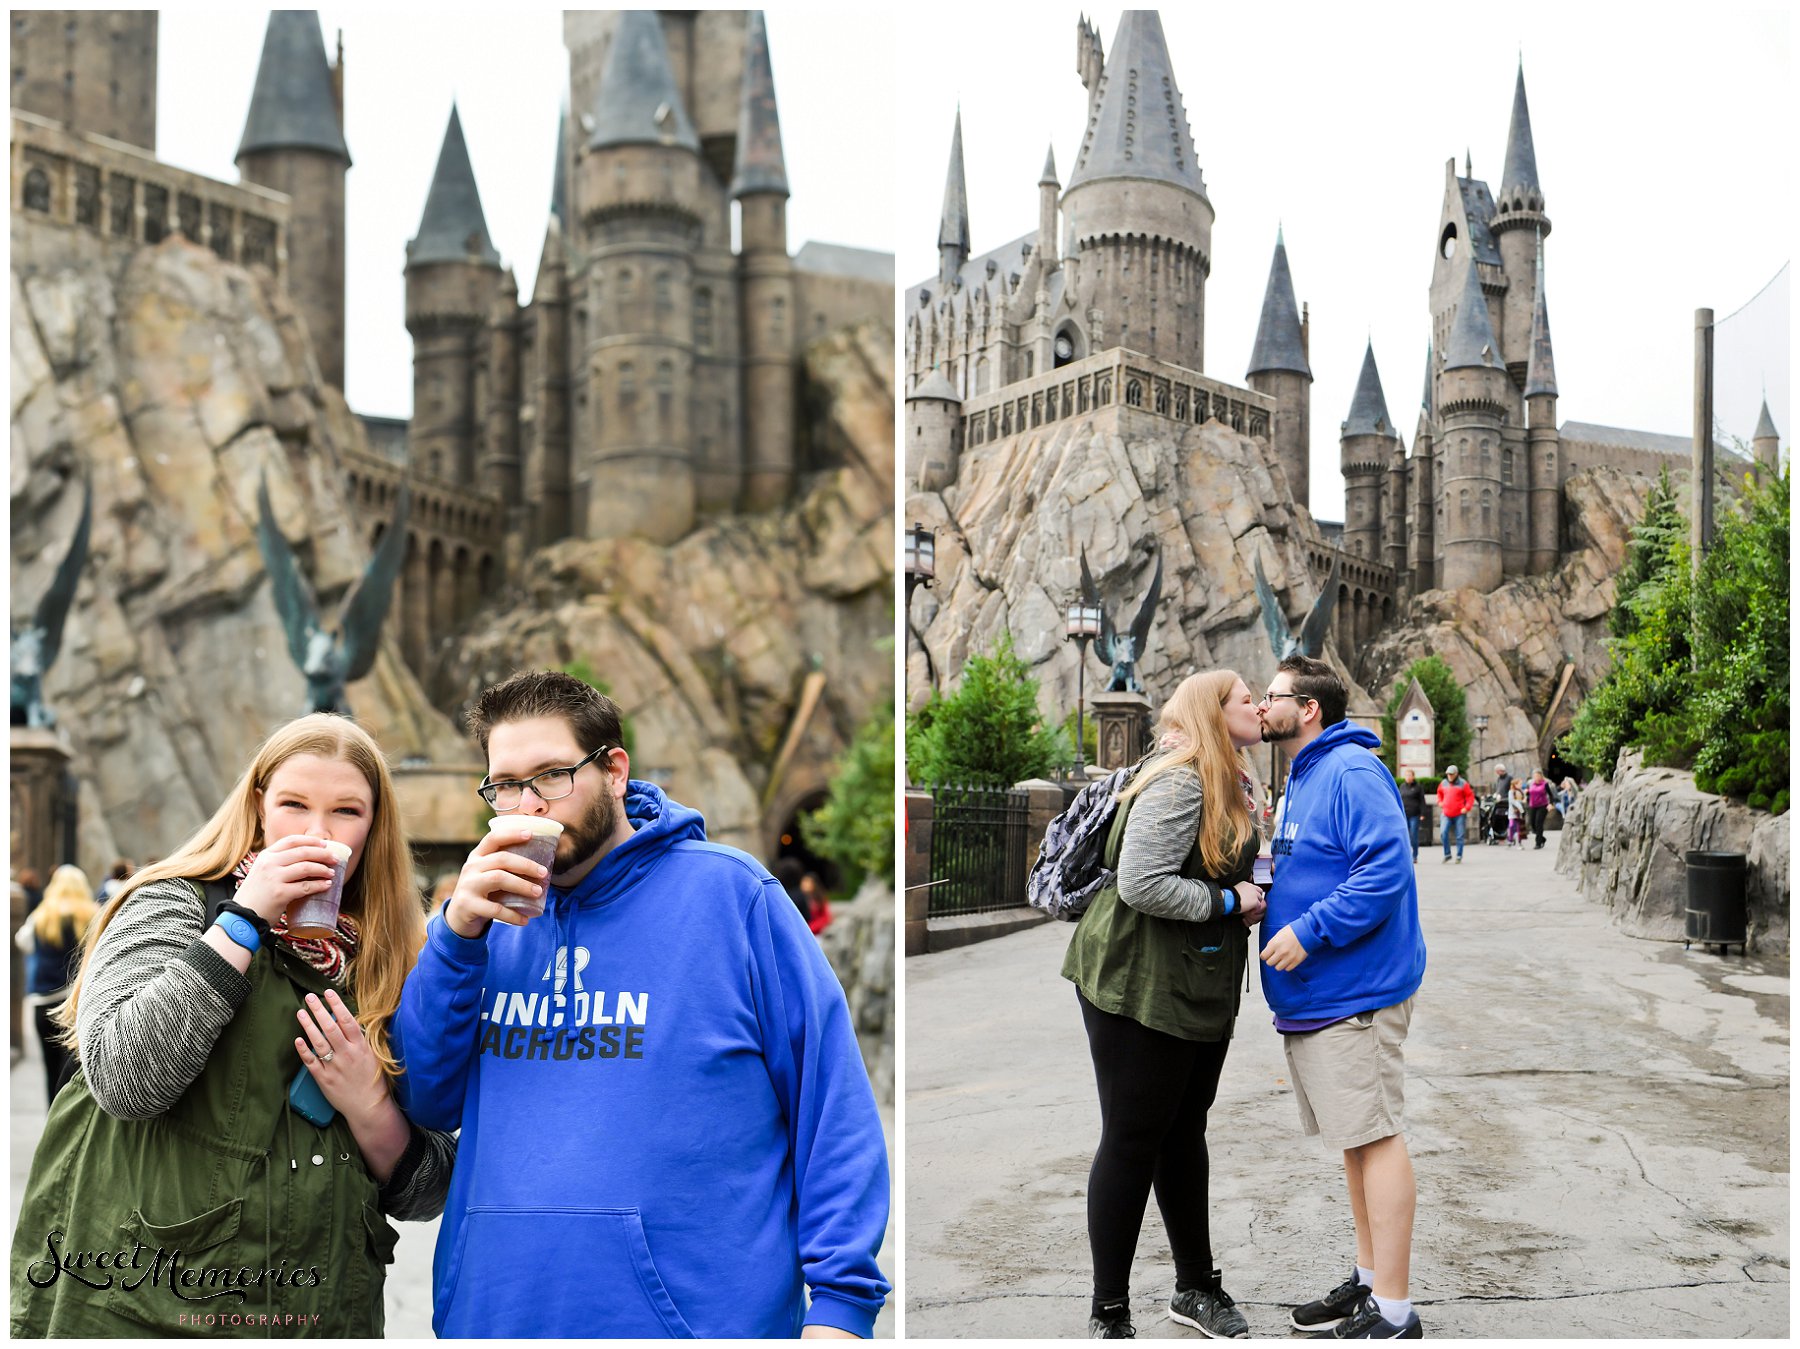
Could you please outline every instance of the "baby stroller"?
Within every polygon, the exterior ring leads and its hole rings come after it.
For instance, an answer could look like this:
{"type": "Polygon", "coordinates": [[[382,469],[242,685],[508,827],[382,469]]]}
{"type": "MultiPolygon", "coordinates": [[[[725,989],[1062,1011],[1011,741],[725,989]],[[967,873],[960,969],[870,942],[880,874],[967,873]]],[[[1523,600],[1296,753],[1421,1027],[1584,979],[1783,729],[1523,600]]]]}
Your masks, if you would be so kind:
{"type": "Polygon", "coordinates": [[[1498,794],[1480,797],[1477,808],[1480,822],[1480,842],[1484,844],[1499,844],[1505,842],[1507,835],[1508,820],[1506,799],[1498,794]]]}

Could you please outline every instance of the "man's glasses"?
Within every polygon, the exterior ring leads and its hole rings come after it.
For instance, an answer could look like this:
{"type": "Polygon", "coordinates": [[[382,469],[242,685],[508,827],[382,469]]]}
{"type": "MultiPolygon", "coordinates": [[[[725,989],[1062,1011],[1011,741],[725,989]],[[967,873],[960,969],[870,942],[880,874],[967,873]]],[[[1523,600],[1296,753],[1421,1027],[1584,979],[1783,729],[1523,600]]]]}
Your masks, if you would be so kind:
{"type": "Polygon", "coordinates": [[[614,747],[603,745],[572,766],[549,769],[523,780],[503,780],[483,783],[477,790],[491,808],[501,813],[516,809],[522,804],[524,791],[529,788],[542,800],[547,802],[565,797],[572,792],[575,774],[583,767],[614,747]]]}
{"type": "Polygon", "coordinates": [[[1267,706],[1273,702],[1282,699],[1293,699],[1297,701],[1316,702],[1317,700],[1300,694],[1288,692],[1266,694],[1259,702],[1258,706],[1267,706]]]}

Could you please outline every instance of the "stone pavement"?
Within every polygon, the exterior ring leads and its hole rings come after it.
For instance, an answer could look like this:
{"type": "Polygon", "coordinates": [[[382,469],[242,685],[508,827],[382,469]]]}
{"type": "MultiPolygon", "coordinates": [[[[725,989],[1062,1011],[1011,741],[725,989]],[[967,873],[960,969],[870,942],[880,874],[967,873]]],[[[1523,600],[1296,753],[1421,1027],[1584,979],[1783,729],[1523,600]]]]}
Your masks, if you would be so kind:
{"type": "MultiPolygon", "coordinates": [[[[432,1338],[431,1272],[439,1221],[394,1223],[400,1237],[385,1285],[387,1338],[432,1338]]],[[[28,1011],[25,1026],[26,1053],[11,1069],[11,1131],[9,1237],[17,1222],[33,1153],[47,1114],[41,1053],[28,1011]]],[[[894,1281],[898,1262],[892,1237],[893,1229],[890,1217],[888,1239],[879,1259],[882,1269],[894,1281]]],[[[877,1318],[875,1333],[877,1338],[892,1337],[895,1314],[893,1298],[877,1318]]],[[[893,1172],[893,1110],[884,1106],[881,1115],[893,1172]]]]}
{"type": "MultiPolygon", "coordinates": [[[[1407,1129],[1420,1195],[1410,1292],[1430,1337],[1783,1337],[1789,1330],[1789,1059],[1788,960],[1720,956],[1626,937],[1552,869],[1557,836],[1541,852],[1471,845],[1461,866],[1424,849],[1417,872],[1428,965],[1407,1044],[1407,1129]]],[[[1083,1198],[1100,1116],[1074,988],[1058,975],[1071,927],[1050,924],[985,943],[906,960],[907,1332],[908,1337],[1081,1337],[1091,1289],[1083,1198]]],[[[1284,1056],[1253,971],[1210,1123],[1214,1255],[1255,1336],[1288,1335],[1287,1308],[1335,1286],[1353,1264],[1353,1232],[1339,1160],[1300,1134],[1284,1056]]],[[[1133,1314],[1139,1337],[1199,1336],[1165,1317],[1173,1265],[1153,1199],[1134,1263],[1133,1314]]]]}

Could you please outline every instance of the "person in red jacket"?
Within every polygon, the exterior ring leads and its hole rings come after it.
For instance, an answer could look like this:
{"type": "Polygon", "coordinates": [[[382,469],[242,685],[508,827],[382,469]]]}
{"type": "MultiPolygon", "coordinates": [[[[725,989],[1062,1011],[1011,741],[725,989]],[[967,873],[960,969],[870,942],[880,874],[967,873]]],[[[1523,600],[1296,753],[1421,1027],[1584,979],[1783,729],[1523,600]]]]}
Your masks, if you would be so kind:
{"type": "Polygon", "coordinates": [[[1450,764],[1437,790],[1437,803],[1443,818],[1443,859],[1446,864],[1451,861],[1451,839],[1454,834],[1456,845],[1456,863],[1462,863],[1468,812],[1474,808],[1475,798],[1472,786],[1459,776],[1458,765],[1450,764]]]}

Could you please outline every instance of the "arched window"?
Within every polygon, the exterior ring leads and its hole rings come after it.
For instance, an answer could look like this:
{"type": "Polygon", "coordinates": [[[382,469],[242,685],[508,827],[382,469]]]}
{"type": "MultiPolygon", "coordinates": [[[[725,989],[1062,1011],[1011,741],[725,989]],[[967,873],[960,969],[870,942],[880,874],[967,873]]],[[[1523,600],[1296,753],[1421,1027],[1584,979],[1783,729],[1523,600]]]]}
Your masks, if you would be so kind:
{"type": "Polygon", "coordinates": [[[25,209],[45,213],[50,211],[51,190],[49,177],[41,167],[33,165],[26,174],[23,189],[23,204],[25,209]]]}
{"type": "Polygon", "coordinates": [[[1125,401],[1127,406],[1142,407],[1142,387],[1140,381],[1134,379],[1128,381],[1125,394],[1125,401]]]}
{"type": "Polygon", "coordinates": [[[1160,386],[1154,391],[1154,411],[1161,415],[1168,415],[1168,391],[1160,386]]]}
{"type": "Polygon", "coordinates": [[[704,352],[711,350],[713,343],[713,297],[710,288],[701,288],[695,292],[694,307],[694,341],[697,348],[704,352]]]}
{"type": "Polygon", "coordinates": [[[990,364],[988,358],[984,355],[977,358],[975,366],[975,394],[981,394],[988,392],[990,387],[990,364]]]}
{"type": "Polygon", "coordinates": [[[666,434],[672,427],[674,382],[672,361],[664,360],[657,364],[655,383],[657,398],[657,412],[660,429],[666,434]]]}

